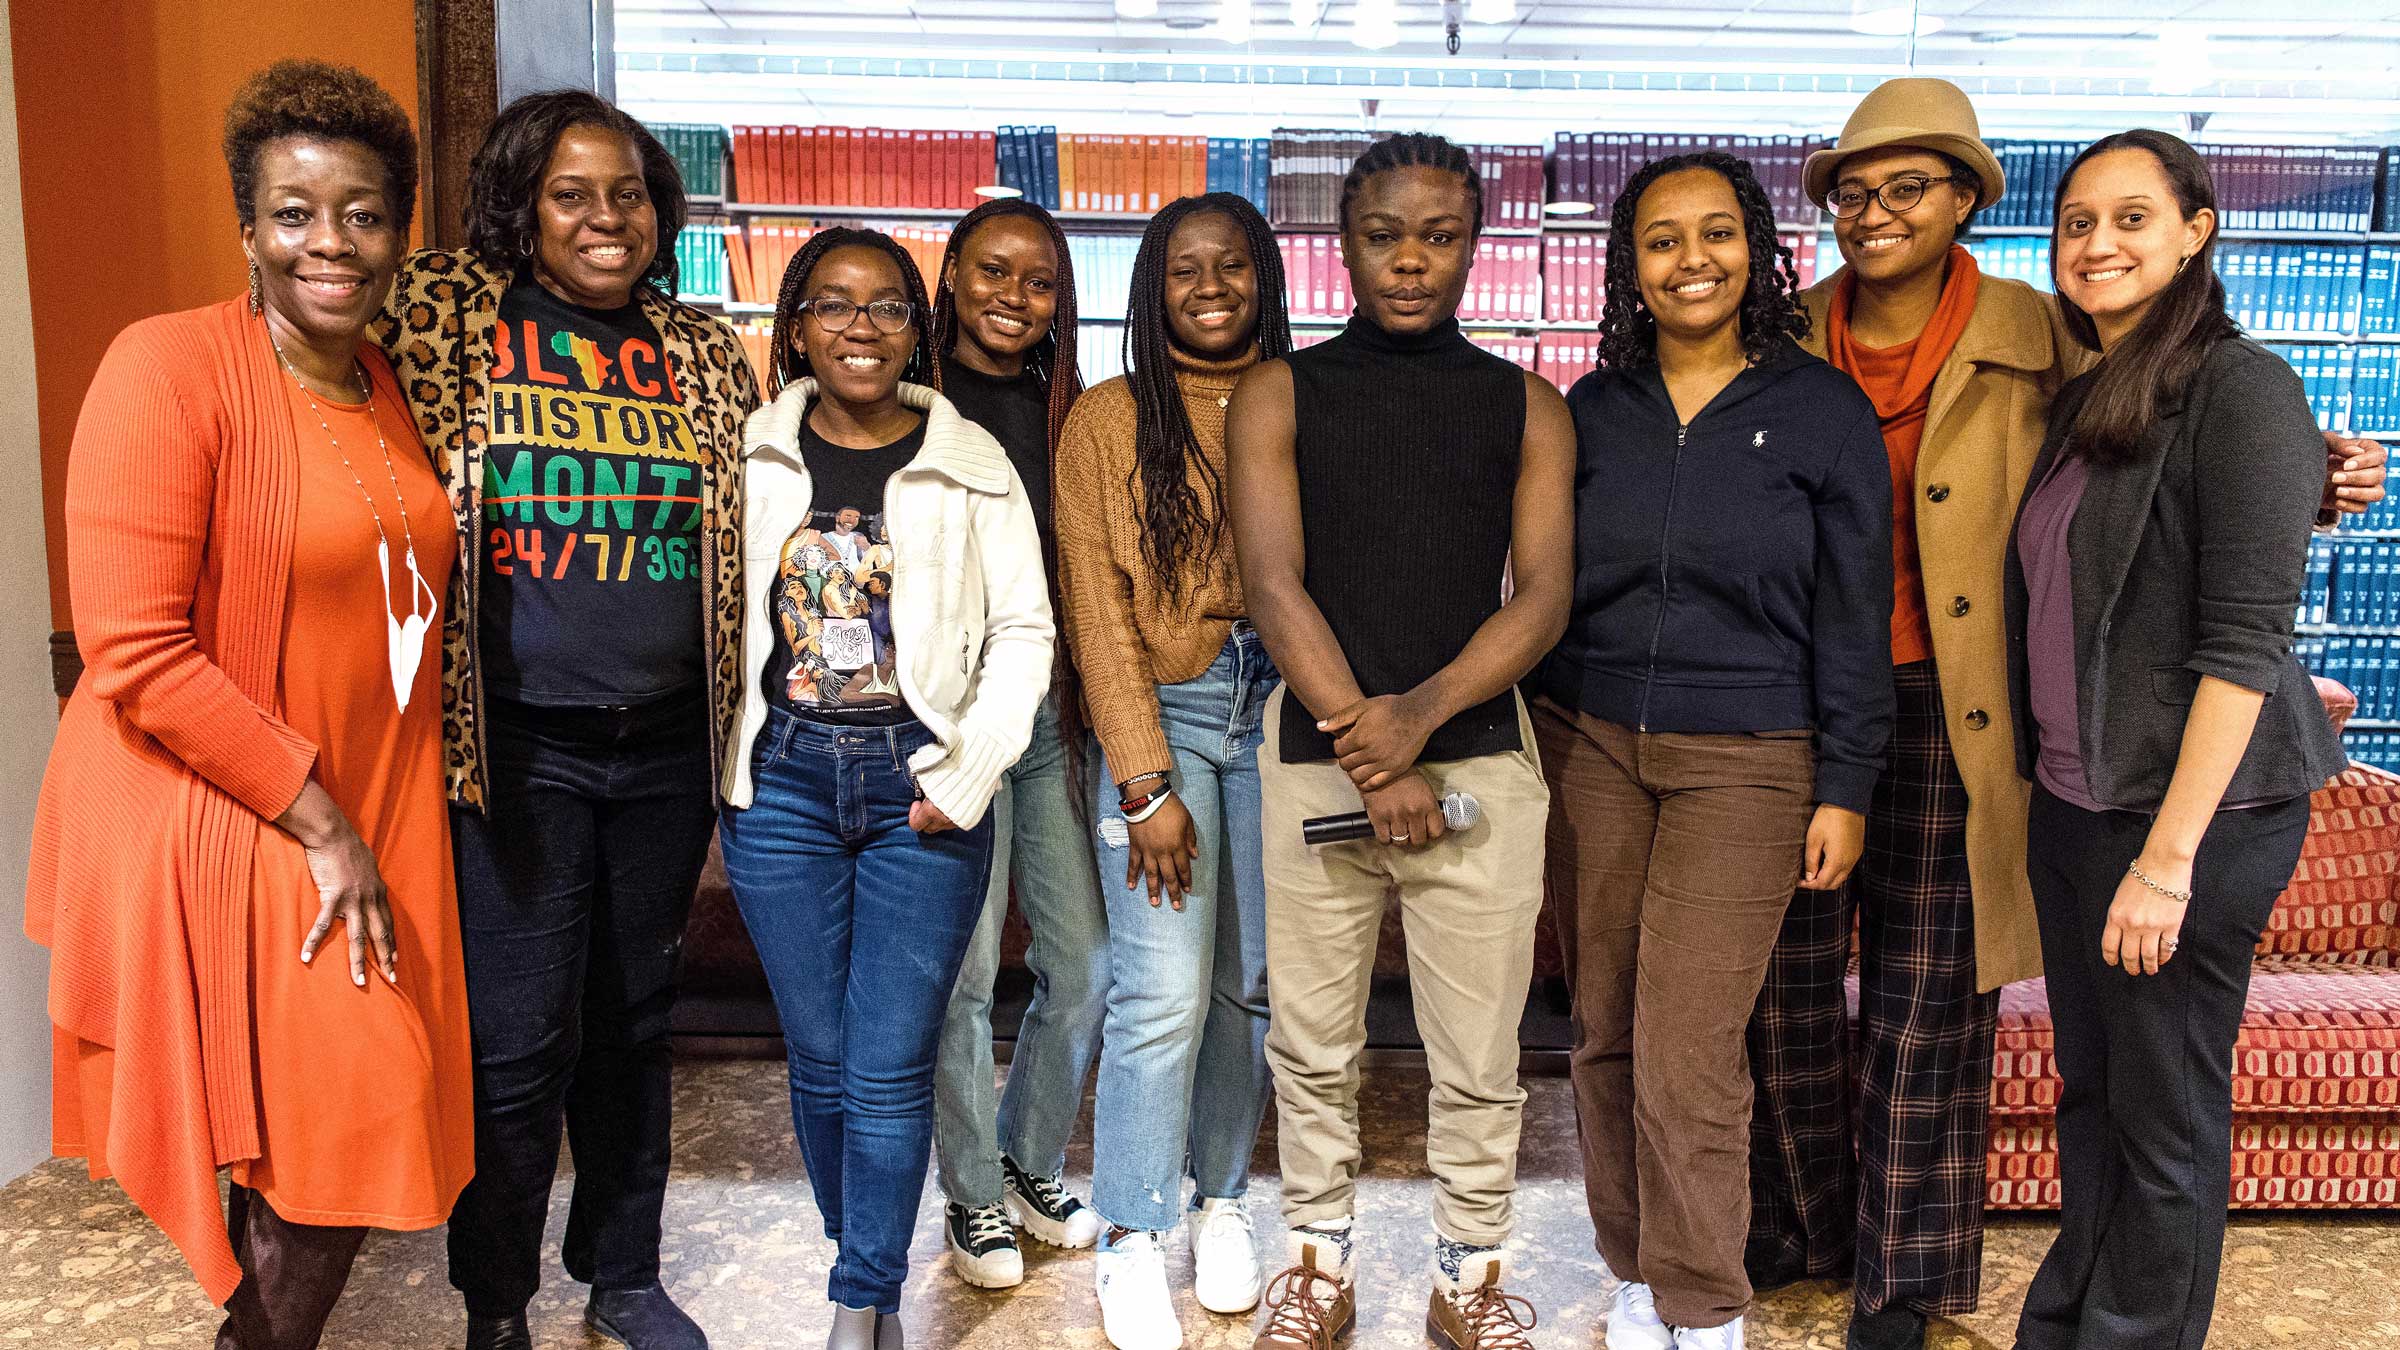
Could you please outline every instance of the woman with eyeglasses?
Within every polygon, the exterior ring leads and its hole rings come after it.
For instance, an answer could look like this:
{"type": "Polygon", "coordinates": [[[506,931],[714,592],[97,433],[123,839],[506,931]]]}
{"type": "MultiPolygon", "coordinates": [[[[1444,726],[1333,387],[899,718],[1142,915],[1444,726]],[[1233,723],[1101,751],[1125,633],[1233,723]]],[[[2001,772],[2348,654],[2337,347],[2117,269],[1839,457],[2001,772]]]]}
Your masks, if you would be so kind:
{"type": "Polygon", "coordinates": [[[896,1350],[904,1343],[898,1315],[912,1231],[931,1156],[937,1051],[947,1003],[984,900],[993,844],[986,812],[1005,772],[1027,748],[1036,711],[1048,691],[1054,634],[1044,563],[1029,498],[1002,445],[940,395],[924,282],[903,247],[879,231],[838,228],[816,234],[788,265],[773,322],[771,383],[777,395],[749,421],[744,464],[745,635],[739,729],[726,765],[720,835],[732,891],[764,965],[785,1033],[795,1130],[827,1235],[840,1247],[828,1281],[834,1308],[829,1350],[896,1350]]]}
{"type": "MultiPolygon", "coordinates": [[[[2042,443],[2045,414],[2064,382],[2091,359],[2063,330],[2054,301],[2019,281],[1983,276],[1959,240],[2005,184],[1964,92],[1939,79],[1899,79],[1883,83],[1854,111],[1837,144],[1810,157],[1804,175],[1809,197],[1827,208],[1844,266],[1800,296],[1811,322],[1806,348],[1855,378],[1876,405],[1893,487],[1890,658],[1897,701],[1890,755],[1868,810],[1865,853],[1849,887],[1794,895],[1749,1033],[1757,1097],[1752,1136],[1753,1215],[1746,1260],[1755,1287],[1848,1274],[1854,1283],[1847,1350],[1918,1350],[1929,1319],[1970,1313],[1979,1302],[1990,1080],[1999,986],[2043,973],[2026,866],[2027,792],[2014,763],[2002,597],[2004,539],[2042,443]],[[1855,1036],[1843,987],[1855,936],[1861,965],[1855,1036]]],[[[2335,439],[2325,492],[2332,506],[2355,512],[2382,495],[2382,449],[2335,439]]]]}

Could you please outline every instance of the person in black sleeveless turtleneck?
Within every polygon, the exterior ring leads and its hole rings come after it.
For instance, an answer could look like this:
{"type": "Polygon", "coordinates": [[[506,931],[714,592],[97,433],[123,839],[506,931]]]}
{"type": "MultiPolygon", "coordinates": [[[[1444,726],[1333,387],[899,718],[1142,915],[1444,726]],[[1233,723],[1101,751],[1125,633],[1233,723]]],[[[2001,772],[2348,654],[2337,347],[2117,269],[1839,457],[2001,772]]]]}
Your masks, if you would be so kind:
{"type": "Polygon", "coordinates": [[[1548,795],[1516,685],[1563,632],[1572,580],[1573,424],[1549,383],[1469,344],[1456,321],[1482,219],[1480,180],[1466,153],[1439,137],[1411,133],[1378,143],[1351,168],[1341,192],[1342,248],[1359,308],[1337,338],[1251,370],[1235,389],[1228,422],[1232,522],[1249,610],[1287,686],[1269,705],[1262,778],[1271,1021],[1268,1044],[1278,1103],[1284,1215],[1292,1228],[1294,1266],[1272,1285],[1258,1348],[1315,1346],[1354,1320],[1350,1273],[1355,1178],[1361,1161],[1355,1096],[1367,990],[1387,888],[1401,892],[1416,1013],[1434,1083],[1426,1149],[1436,1180],[1436,1264],[1428,1330],[1452,1350],[1530,1347],[1531,1308],[1502,1291],[1502,1245],[1510,1235],[1521,1110],[1517,1028],[1531,976],[1548,795]],[[1313,848],[1302,843],[1301,821],[1361,809],[1372,821],[1373,838],[1313,848]],[[1441,793],[1474,797],[1483,819],[1458,832],[1445,828],[1441,793]]]}

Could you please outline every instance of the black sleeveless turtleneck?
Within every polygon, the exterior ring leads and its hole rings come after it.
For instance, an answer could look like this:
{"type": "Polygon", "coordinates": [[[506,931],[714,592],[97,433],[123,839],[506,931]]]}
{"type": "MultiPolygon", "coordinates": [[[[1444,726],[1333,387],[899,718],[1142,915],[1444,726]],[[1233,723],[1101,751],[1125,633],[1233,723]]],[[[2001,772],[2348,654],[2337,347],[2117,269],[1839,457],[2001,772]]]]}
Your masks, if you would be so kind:
{"type": "MultiPolygon", "coordinates": [[[[1453,318],[1422,335],[1393,335],[1360,313],[1334,338],[1286,357],[1294,385],[1295,455],[1306,560],[1303,583],[1337,639],[1364,694],[1403,694],[1451,663],[1500,604],[1525,420],[1524,372],[1469,343],[1453,318]]],[[[1513,750],[1521,746],[1512,692],[1450,718],[1429,737],[1420,759],[1439,762],[1513,750]]],[[[1284,762],[1331,760],[1334,742],[1288,692],[1278,746],[1284,762]]]]}

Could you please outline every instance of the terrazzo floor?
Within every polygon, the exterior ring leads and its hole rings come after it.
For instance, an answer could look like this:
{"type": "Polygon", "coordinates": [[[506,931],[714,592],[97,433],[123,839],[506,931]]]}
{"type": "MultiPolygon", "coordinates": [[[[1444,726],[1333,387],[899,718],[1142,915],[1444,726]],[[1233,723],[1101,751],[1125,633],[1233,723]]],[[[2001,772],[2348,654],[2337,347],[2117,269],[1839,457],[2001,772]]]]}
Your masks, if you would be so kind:
{"type": "MultiPolygon", "coordinates": [[[[666,1216],[667,1281],[723,1350],[821,1346],[828,1320],[822,1278],[831,1258],[794,1151],[779,1062],[701,1060],[678,1070],[676,1173],[666,1216]]],[[[206,1347],[219,1320],[173,1250],[111,1184],[88,1181],[79,1163],[55,1161],[0,1190],[0,1347],[206,1347]]],[[[2400,1214],[2235,1217],[2211,1344],[2217,1347],[2400,1347],[2400,1214]]],[[[1413,1068],[1371,1068],[1365,1082],[1370,1164],[1361,1184],[1361,1350],[1423,1347],[1430,1185],[1422,1167],[1425,1077],[1413,1068]]],[[[1519,1273],[1511,1288],[1533,1299],[1542,1320],[1533,1340],[1545,1350],[1600,1350],[1612,1281],[1591,1249],[1565,1082],[1533,1078],[1521,1162],[1519,1273]]],[[[1105,1350],[1090,1287],[1090,1254],[1028,1250],[1028,1281],[1010,1293],[973,1292],[945,1273],[938,1205],[922,1207],[905,1310],[911,1346],[929,1350],[1105,1350]]],[[[464,1317],[447,1281],[439,1232],[371,1237],[326,1337],[327,1347],[421,1350],[460,1345],[464,1317]]],[[[2052,1232],[2041,1218],[1996,1218],[1987,1241],[1983,1312],[1935,1329],[1934,1350],[2006,1349],[2019,1297],[2052,1232]]],[[[1846,1289],[1815,1281],[1764,1297],[1748,1328],[1753,1350],[1841,1350],[1846,1289]]],[[[606,1345],[581,1329],[582,1290],[558,1273],[554,1258],[568,1191],[554,1193],[548,1283],[532,1308],[536,1344],[570,1350],[606,1345]]],[[[1249,1346],[1248,1320],[1213,1317],[1188,1300],[1188,1255],[1180,1237],[1170,1249],[1170,1273],[1181,1272],[1187,1345],[1202,1350],[1249,1346]]],[[[1263,1239],[1280,1244],[1270,1140],[1262,1142],[1251,1204],[1263,1239]]],[[[1088,1136],[1069,1159],[1072,1177],[1089,1177],[1088,1136]]]]}

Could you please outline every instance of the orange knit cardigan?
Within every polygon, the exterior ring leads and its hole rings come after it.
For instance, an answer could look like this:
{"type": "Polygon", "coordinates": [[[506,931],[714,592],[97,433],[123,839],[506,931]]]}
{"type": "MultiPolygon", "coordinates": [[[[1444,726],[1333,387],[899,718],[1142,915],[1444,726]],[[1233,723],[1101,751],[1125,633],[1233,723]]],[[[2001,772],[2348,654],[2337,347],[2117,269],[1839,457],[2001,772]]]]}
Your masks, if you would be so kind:
{"type": "MultiPolygon", "coordinates": [[[[278,717],[283,624],[298,493],[297,443],[281,372],[261,321],[239,300],[134,323],[113,342],[89,389],[72,442],[65,507],[72,604],[85,672],[64,713],[40,793],[29,871],[26,932],[51,950],[49,1012],[55,1028],[54,1147],[114,1177],[181,1249],[208,1295],[223,1303],[242,1276],[223,1227],[216,1169],[259,1154],[248,979],[247,907],[257,832],[295,800],[315,764],[316,749],[278,717]],[[85,1120],[74,1090],[77,1040],[111,1048],[115,1057],[106,1118],[85,1120]]],[[[369,344],[360,353],[381,397],[400,397],[387,365],[369,344]]]]}

